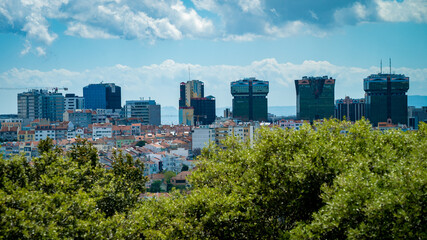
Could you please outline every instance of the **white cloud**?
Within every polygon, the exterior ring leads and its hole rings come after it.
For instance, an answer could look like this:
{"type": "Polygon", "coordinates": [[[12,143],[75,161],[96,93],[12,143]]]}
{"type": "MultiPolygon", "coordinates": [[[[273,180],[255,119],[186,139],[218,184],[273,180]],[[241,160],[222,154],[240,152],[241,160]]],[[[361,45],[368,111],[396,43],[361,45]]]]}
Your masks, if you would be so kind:
{"type": "MultiPolygon", "coordinates": [[[[231,106],[231,95],[229,91],[230,82],[247,77],[253,77],[270,81],[270,92],[268,96],[269,106],[290,106],[295,105],[295,93],[294,80],[299,79],[303,76],[322,76],[327,75],[336,79],[336,86],[335,95],[337,99],[347,96],[361,99],[364,95],[363,88],[363,78],[379,71],[378,67],[362,68],[335,65],[327,61],[315,61],[307,60],[300,64],[290,63],[281,63],[273,58],[253,62],[248,65],[241,66],[235,65],[216,65],[208,66],[180,63],[168,59],[160,64],[148,65],[134,68],[118,64],[110,67],[103,67],[77,72],[64,69],[56,69],[49,71],[44,71],[25,69],[12,69],[0,74],[0,81],[3,87],[68,87],[70,92],[82,95],[82,88],[90,83],[113,82],[122,87],[122,104],[127,100],[133,100],[142,97],[151,97],[163,106],[177,106],[179,95],[179,83],[188,80],[188,66],[191,70],[191,79],[198,79],[205,82],[205,94],[216,96],[217,107],[231,106]]],[[[401,73],[410,77],[410,88],[408,95],[424,95],[427,91],[427,68],[415,69],[402,67],[393,69],[397,73],[401,73]]],[[[8,112],[16,112],[16,101],[11,102],[5,99],[5,95],[1,95],[0,108],[8,112]]],[[[17,99],[14,94],[10,99],[17,99]]]]}
{"type": "Polygon", "coordinates": [[[375,0],[378,5],[378,13],[379,17],[385,21],[394,22],[410,22],[412,21],[420,23],[427,23],[427,1],[423,0],[406,0],[401,2],[393,1],[375,0]]]}

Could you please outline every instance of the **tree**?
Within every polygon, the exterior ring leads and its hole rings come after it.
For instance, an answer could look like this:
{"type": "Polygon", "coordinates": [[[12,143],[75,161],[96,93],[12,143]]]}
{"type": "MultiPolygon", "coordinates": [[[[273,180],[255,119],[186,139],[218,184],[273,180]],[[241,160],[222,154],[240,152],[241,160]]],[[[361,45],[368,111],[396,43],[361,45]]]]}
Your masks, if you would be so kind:
{"type": "Polygon", "coordinates": [[[184,171],[188,171],[189,169],[189,167],[185,164],[183,164],[181,171],[181,172],[184,171]]]}
{"type": "Polygon", "coordinates": [[[135,146],[142,147],[146,145],[146,141],[142,140],[143,141],[138,141],[135,145],[135,146]]]}
{"type": "Polygon", "coordinates": [[[161,187],[162,181],[158,180],[156,181],[154,181],[151,185],[149,191],[152,192],[156,193],[161,192],[161,187]]]}

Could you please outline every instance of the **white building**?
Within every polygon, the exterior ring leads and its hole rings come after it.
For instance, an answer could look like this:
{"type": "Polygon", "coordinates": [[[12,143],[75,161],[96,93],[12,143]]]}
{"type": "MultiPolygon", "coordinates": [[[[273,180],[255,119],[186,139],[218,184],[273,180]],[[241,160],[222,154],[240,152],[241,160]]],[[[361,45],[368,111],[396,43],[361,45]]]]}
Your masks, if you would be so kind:
{"type": "Polygon", "coordinates": [[[96,123],[92,125],[92,137],[94,140],[97,139],[106,137],[111,138],[112,136],[112,124],[110,123],[96,123]]]}
{"type": "Polygon", "coordinates": [[[71,110],[82,109],[86,108],[84,106],[84,98],[82,97],[77,96],[74,94],[65,94],[64,103],[64,111],[71,110]]]}
{"type": "Polygon", "coordinates": [[[209,142],[211,141],[215,142],[215,129],[207,127],[208,126],[201,126],[198,128],[193,129],[192,134],[192,150],[197,149],[202,149],[207,146],[208,146],[209,142]]]}
{"type": "Polygon", "coordinates": [[[55,129],[50,125],[38,125],[35,130],[35,141],[45,140],[48,137],[53,140],[57,140],[56,139],[55,129]]]}

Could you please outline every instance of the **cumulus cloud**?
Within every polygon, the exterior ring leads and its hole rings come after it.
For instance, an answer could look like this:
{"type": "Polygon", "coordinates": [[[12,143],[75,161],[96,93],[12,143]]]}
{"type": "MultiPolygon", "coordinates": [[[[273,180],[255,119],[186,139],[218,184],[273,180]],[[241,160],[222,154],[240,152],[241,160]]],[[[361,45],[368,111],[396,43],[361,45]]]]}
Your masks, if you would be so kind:
{"type": "MultiPolygon", "coordinates": [[[[336,79],[335,98],[342,98],[348,96],[361,99],[364,95],[363,88],[363,78],[379,71],[378,67],[362,68],[335,65],[327,61],[316,61],[308,60],[298,64],[289,62],[281,63],[273,58],[256,61],[244,66],[232,65],[215,65],[209,66],[181,63],[169,59],[159,64],[147,65],[135,68],[123,65],[90,69],[78,72],[65,69],[56,69],[49,71],[44,71],[25,69],[12,69],[0,74],[0,81],[5,88],[12,87],[68,87],[70,92],[82,95],[82,88],[90,83],[113,82],[122,87],[122,105],[127,100],[134,100],[142,97],[154,99],[163,106],[173,106],[177,107],[179,95],[179,83],[188,80],[188,68],[191,68],[191,79],[199,79],[205,83],[205,94],[216,96],[217,107],[231,106],[230,82],[247,77],[253,77],[270,81],[270,92],[268,96],[269,106],[290,106],[295,105],[295,93],[294,80],[299,79],[303,76],[322,76],[327,75],[336,79]]],[[[403,67],[392,69],[397,73],[402,73],[410,78],[410,88],[408,95],[423,95],[427,90],[427,68],[417,69],[403,67]]],[[[0,110],[11,112],[16,112],[16,101],[0,101],[0,110]]],[[[16,95],[12,95],[9,99],[16,99],[16,95]]],[[[2,99],[7,96],[2,94],[2,99]]]]}
{"type": "Polygon", "coordinates": [[[15,33],[23,35],[30,44],[25,44],[22,54],[33,52],[37,54],[41,53],[40,49],[45,49],[60,36],[61,32],[55,32],[49,24],[55,21],[66,26],[65,34],[85,38],[107,38],[140,39],[153,42],[159,39],[167,39],[178,40],[185,38],[196,38],[228,40],[251,40],[258,37],[281,38],[301,34],[323,36],[331,29],[344,25],[351,25],[363,22],[408,22],[427,23],[427,2],[423,0],[405,0],[401,1],[385,0],[336,0],[324,1],[302,0],[240,0],[236,1],[222,0],[191,0],[193,4],[179,0],[164,0],[160,1],[144,0],[137,1],[129,0],[90,0],[1,0],[0,5],[0,32],[15,33]]]}

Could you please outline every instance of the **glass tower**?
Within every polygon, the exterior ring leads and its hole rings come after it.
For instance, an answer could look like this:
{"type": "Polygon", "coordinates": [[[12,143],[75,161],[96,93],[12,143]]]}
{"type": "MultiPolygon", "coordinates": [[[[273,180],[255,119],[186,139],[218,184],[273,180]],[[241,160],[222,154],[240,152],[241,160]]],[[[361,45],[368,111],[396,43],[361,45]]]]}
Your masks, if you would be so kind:
{"type": "Polygon", "coordinates": [[[296,110],[297,114],[297,118],[301,120],[309,120],[311,123],[314,120],[326,118],[330,118],[334,116],[334,93],[335,79],[328,78],[328,76],[318,77],[308,77],[304,76],[301,80],[295,80],[297,109],[296,110]]]}
{"type": "Polygon", "coordinates": [[[233,118],[239,119],[242,121],[267,121],[268,117],[268,105],[266,97],[269,91],[269,82],[267,81],[258,80],[255,78],[244,78],[246,79],[231,82],[231,93],[233,97],[232,106],[233,118]]]}
{"type": "Polygon", "coordinates": [[[85,108],[94,110],[99,109],[121,109],[121,88],[113,83],[101,83],[99,84],[91,84],[83,88],[83,94],[85,101],[85,108]]]}
{"type": "Polygon", "coordinates": [[[386,122],[390,119],[393,124],[407,124],[408,113],[407,112],[407,97],[406,93],[409,88],[409,78],[402,74],[386,74],[380,73],[378,74],[373,74],[364,79],[364,84],[366,107],[366,116],[374,126],[377,126],[379,122],[386,122]]]}

